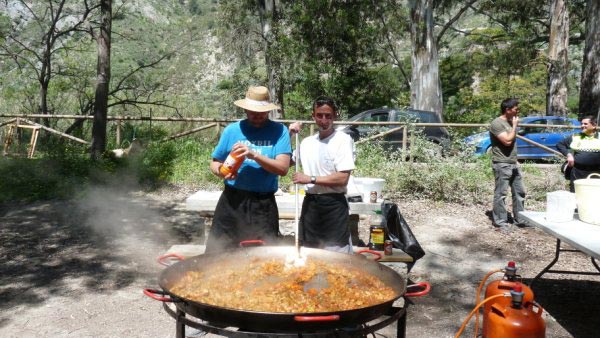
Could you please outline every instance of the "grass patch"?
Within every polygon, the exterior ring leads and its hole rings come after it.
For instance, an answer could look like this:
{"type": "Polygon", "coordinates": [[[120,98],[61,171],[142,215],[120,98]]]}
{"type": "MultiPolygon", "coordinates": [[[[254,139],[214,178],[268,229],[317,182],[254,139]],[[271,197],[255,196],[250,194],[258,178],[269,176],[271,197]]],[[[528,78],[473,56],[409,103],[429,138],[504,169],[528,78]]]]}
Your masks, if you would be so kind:
{"type": "MultiPolygon", "coordinates": [[[[206,190],[218,190],[222,188],[222,181],[210,173],[209,165],[215,144],[211,141],[189,138],[159,143],[150,143],[141,153],[126,159],[105,158],[96,162],[91,161],[84,148],[61,145],[39,153],[36,159],[14,158],[0,158],[0,202],[17,201],[30,201],[57,198],[71,198],[90,184],[104,184],[115,181],[132,182],[139,188],[149,190],[157,188],[164,184],[183,185],[206,190]]],[[[385,179],[384,196],[396,200],[408,198],[467,204],[491,202],[494,185],[494,179],[490,161],[488,157],[474,158],[469,151],[454,143],[450,152],[451,156],[442,156],[438,146],[426,141],[417,139],[411,146],[411,156],[404,156],[400,150],[390,151],[375,142],[357,145],[357,167],[353,174],[356,177],[377,177],[385,179]]],[[[568,189],[568,182],[563,179],[557,165],[544,168],[525,162],[522,166],[529,201],[545,201],[546,192],[568,189]]],[[[285,192],[292,183],[291,178],[295,168],[291,167],[287,176],[280,178],[280,186],[285,192]]]]}

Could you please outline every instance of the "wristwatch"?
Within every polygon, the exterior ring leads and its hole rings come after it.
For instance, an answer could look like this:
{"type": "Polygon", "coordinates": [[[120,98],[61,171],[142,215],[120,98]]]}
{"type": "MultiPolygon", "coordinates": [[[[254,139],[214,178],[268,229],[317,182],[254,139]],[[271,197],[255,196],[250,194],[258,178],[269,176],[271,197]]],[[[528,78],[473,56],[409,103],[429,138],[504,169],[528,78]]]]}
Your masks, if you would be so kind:
{"type": "Polygon", "coordinates": [[[316,176],[311,176],[310,179],[310,183],[312,184],[316,184],[316,178],[317,180],[316,176]]]}

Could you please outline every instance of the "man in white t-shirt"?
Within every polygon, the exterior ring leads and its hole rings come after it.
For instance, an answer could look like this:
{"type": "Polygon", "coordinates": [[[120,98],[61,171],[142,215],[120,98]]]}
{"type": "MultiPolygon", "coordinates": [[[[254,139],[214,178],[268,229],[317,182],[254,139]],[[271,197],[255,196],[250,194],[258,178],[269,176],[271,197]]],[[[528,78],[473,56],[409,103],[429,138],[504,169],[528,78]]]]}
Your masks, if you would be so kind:
{"type": "MultiPolygon", "coordinates": [[[[336,131],[333,123],[338,115],[338,109],[333,99],[326,97],[321,97],[314,101],[312,116],[319,129],[318,133],[303,139],[295,163],[302,163],[302,172],[293,173],[293,183],[307,185],[306,193],[302,206],[300,221],[303,245],[309,247],[322,248],[335,251],[351,253],[352,248],[348,226],[349,206],[345,195],[347,191],[347,185],[351,172],[355,169],[354,158],[354,144],[352,138],[345,133],[336,131]]],[[[296,123],[290,126],[291,131],[298,131],[300,125],[296,123]]]]}

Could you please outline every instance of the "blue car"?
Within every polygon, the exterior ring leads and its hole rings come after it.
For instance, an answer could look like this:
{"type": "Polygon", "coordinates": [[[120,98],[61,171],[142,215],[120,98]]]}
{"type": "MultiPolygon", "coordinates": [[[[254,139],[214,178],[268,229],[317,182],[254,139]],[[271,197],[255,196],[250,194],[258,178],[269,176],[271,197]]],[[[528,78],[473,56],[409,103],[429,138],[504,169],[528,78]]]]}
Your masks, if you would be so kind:
{"type": "MultiPolygon", "coordinates": [[[[518,134],[537,143],[544,145],[557,151],[556,144],[565,137],[575,133],[580,132],[580,128],[573,129],[561,128],[527,127],[519,127],[518,134]]],[[[529,116],[520,118],[519,125],[556,125],[579,126],[581,125],[577,119],[554,116],[529,116]]],[[[554,157],[555,155],[543,149],[517,138],[517,155],[519,159],[548,159],[554,157]]],[[[464,140],[466,144],[475,147],[475,155],[491,154],[491,141],[488,131],[466,137],[464,140]]]]}

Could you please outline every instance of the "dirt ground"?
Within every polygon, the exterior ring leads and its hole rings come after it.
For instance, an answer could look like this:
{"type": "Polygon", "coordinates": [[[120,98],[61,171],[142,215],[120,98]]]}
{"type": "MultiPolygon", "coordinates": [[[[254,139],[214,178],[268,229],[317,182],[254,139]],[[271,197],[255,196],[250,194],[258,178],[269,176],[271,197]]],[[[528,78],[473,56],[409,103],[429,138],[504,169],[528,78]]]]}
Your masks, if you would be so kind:
{"type": "MultiPolygon", "coordinates": [[[[157,277],[162,268],[154,259],[174,244],[202,244],[205,225],[205,220],[186,210],[183,201],[194,191],[184,188],[163,190],[159,193],[147,194],[130,187],[117,186],[91,189],[75,200],[0,206],[0,337],[175,337],[174,320],[165,313],[160,303],[143,295],[142,288],[157,287],[157,277]]],[[[477,286],[486,272],[504,267],[507,261],[515,260],[525,281],[534,277],[553,257],[555,242],[553,238],[534,228],[517,229],[509,234],[495,231],[489,219],[489,205],[464,206],[421,200],[401,200],[396,202],[427,254],[414,267],[408,276],[413,282],[428,281],[433,286],[429,296],[414,299],[414,305],[409,306],[408,337],[453,337],[474,305],[477,286]]],[[[598,337],[600,304],[595,299],[600,292],[600,277],[548,275],[534,285],[537,300],[544,309],[548,337],[598,337]]],[[[594,271],[589,259],[580,253],[563,255],[559,268],[594,271]]],[[[462,336],[473,336],[473,320],[462,336]]],[[[543,211],[543,205],[529,207],[543,211]]],[[[361,233],[365,233],[366,225],[362,224],[361,233]]]]}

